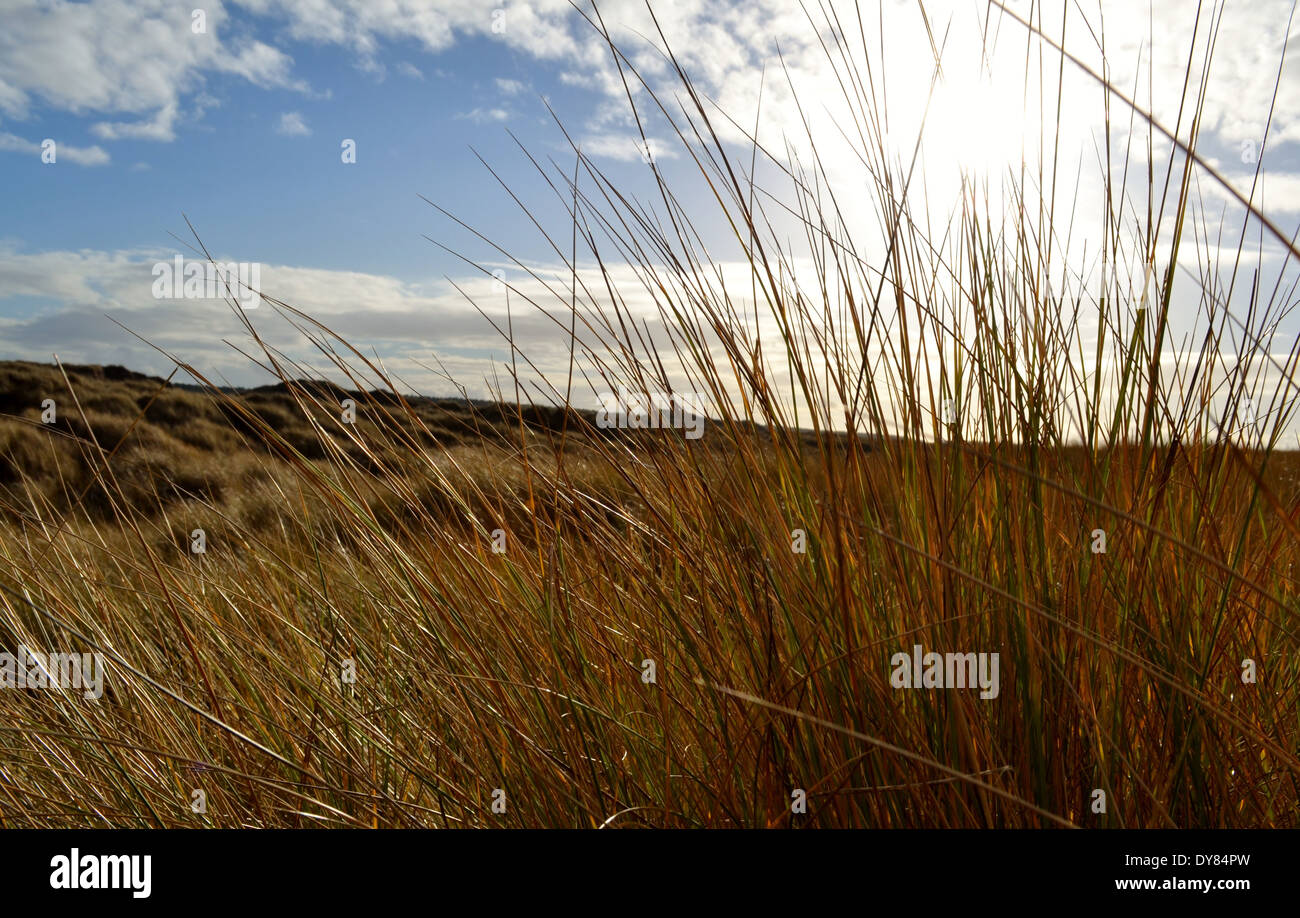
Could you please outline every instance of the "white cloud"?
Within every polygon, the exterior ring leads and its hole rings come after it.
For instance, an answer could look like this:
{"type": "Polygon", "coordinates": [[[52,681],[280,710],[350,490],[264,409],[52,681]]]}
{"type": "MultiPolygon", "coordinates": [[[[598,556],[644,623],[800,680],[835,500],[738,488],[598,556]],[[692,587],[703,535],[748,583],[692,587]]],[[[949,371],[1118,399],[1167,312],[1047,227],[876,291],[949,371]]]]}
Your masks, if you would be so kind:
{"type": "Polygon", "coordinates": [[[312,133],[299,112],[281,113],[276,129],[277,133],[287,136],[308,136],[312,133]]]}
{"type": "MultiPolygon", "coordinates": [[[[56,142],[54,149],[56,166],[59,161],[67,161],[86,166],[104,165],[110,161],[109,154],[98,146],[82,148],[60,143],[56,142]]],[[[39,157],[43,152],[41,144],[7,132],[0,132],[0,151],[24,153],[39,157]]]]}
{"type": "Polygon", "coordinates": [[[610,158],[622,161],[677,159],[679,154],[670,146],[652,137],[646,139],[644,146],[639,134],[629,132],[624,134],[606,133],[588,135],[581,140],[580,147],[584,154],[588,156],[610,158]]]}
{"type": "MultiPolygon", "coordinates": [[[[164,0],[94,0],[84,3],[8,0],[0,43],[0,111],[23,118],[35,103],[73,112],[117,112],[140,116],[138,120],[106,120],[95,127],[102,138],[171,139],[183,96],[199,91],[207,72],[233,73],[263,88],[308,89],[292,72],[292,57],[267,42],[280,38],[345,47],[359,55],[361,67],[376,67],[386,42],[414,41],[428,53],[440,53],[465,36],[484,36],[538,60],[557,62],[563,81],[591,87],[616,100],[625,94],[608,47],[567,0],[536,0],[521,6],[464,0],[216,0],[206,5],[207,32],[193,35],[189,10],[164,0]],[[257,37],[249,33],[253,24],[276,33],[257,37]]],[[[779,128],[798,129],[801,118],[784,83],[787,71],[820,126],[827,123],[821,99],[839,94],[816,31],[799,5],[782,0],[724,3],[689,0],[657,5],[653,21],[642,0],[611,0],[601,5],[601,16],[638,69],[658,89],[672,86],[676,76],[656,48],[660,26],[679,60],[720,107],[748,126],[757,108],[761,68],[767,67],[764,129],[775,144],[779,128]]],[[[1284,0],[1231,6],[1222,19],[1202,129],[1230,145],[1260,136],[1268,110],[1289,4],[1284,0]]],[[[1187,0],[1153,0],[1151,18],[1160,40],[1152,42],[1145,4],[1104,2],[1108,66],[1115,81],[1141,98],[1153,97],[1157,115],[1170,124],[1176,122],[1194,10],[1187,0]],[[1156,86],[1145,85],[1149,62],[1156,86]]],[[[889,40],[871,52],[889,63],[891,95],[903,95],[899,115],[926,90],[933,61],[929,38],[915,2],[881,0],[877,12],[889,40]]],[[[948,72],[961,73],[960,59],[984,51],[984,11],[963,0],[933,0],[925,6],[933,34],[948,34],[948,72]]],[[[1274,137],[1300,141],[1300,61],[1294,57],[1283,74],[1274,116],[1274,137]]],[[[1093,33],[1099,26],[1095,13],[1067,17],[1066,45],[1090,63],[1101,66],[1093,33]]],[[[1023,70],[1024,29],[994,11],[999,56],[1023,70]]],[[[1083,135],[1101,119],[1094,92],[1087,105],[1072,108],[1070,121],[1083,135]]],[[[498,77],[496,87],[509,96],[523,90],[521,81],[498,77]]],[[[1056,10],[1046,10],[1043,25],[1048,34],[1059,35],[1056,10]]],[[[418,68],[403,61],[398,71],[417,79],[418,68]]],[[[737,140],[741,131],[719,121],[723,134],[737,140]]],[[[1011,7],[1024,13],[1029,0],[1012,0],[1011,7]]],[[[1089,95],[1074,87],[1072,100],[1089,95]]]]}
{"type": "MultiPolygon", "coordinates": [[[[1267,215],[1300,214],[1300,174],[1265,171],[1256,184],[1253,174],[1226,172],[1223,176],[1245,197],[1250,198],[1253,183],[1255,183],[1253,203],[1267,215]]],[[[1229,195],[1217,183],[1204,182],[1203,187],[1208,196],[1223,201],[1230,200],[1229,195]]]]}
{"type": "MultiPolygon", "coordinates": [[[[0,360],[56,352],[66,361],[91,363],[116,362],[150,373],[166,369],[157,352],[116,325],[115,321],[195,366],[218,368],[236,383],[260,383],[266,381],[229,343],[248,343],[238,317],[224,301],[155,299],[152,294],[154,264],[171,262],[176,252],[159,250],[21,252],[0,243],[0,314],[13,298],[35,297],[57,304],[32,317],[0,319],[0,360]]],[[[492,277],[479,274],[413,284],[390,276],[263,263],[260,270],[261,290],[302,310],[362,348],[376,347],[387,364],[414,381],[424,377],[437,393],[436,379],[400,359],[408,355],[429,364],[434,352],[476,396],[488,394],[481,381],[498,371],[510,351],[484,314],[503,328],[507,325],[505,292],[492,277]],[[471,296],[483,314],[465,300],[471,296]]],[[[551,287],[511,265],[487,265],[503,268],[516,296],[510,321],[518,338],[530,341],[529,358],[556,380],[568,370],[563,327],[536,311],[520,307],[519,293],[555,311],[567,309],[568,274],[556,266],[531,266],[551,287]]],[[[268,343],[300,358],[311,359],[313,348],[267,305],[245,313],[268,343]]],[[[654,323],[654,306],[630,268],[613,266],[610,279],[626,287],[624,307],[654,323]]],[[[239,261],[237,255],[213,253],[217,261],[239,261]]]]}
{"type": "Polygon", "coordinates": [[[154,117],[146,120],[126,123],[120,122],[116,123],[100,122],[93,126],[92,131],[101,138],[109,141],[121,139],[139,139],[169,142],[176,138],[173,128],[177,113],[176,103],[168,103],[158,110],[154,117]]]}
{"type": "Polygon", "coordinates": [[[139,119],[103,121],[93,128],[102,139],[174,139],[173,127],[185,96],[200,93],[206,72],[235,74],[263,88],[307,89],[306,84],[291,77],[292,60],[287,54],[234,29],[227,6],[219,0],[205,3],[207,33],[192,33],[190,9],[164,0],[97,0],[89,3],[31,0],[7,0],[0,37],[0,110],[16,119],[25,119],[35,107],[47,107],[76,114],[105,113],[136,115],[139,119]]]}
{"type": "Polygon", "coordinates": [[[477,107],[468,112],[457,114],[456,119],[469,120],[477,124],[507,121],[510,116],[506,110],[499,108],[484,109],[477,107]]]}

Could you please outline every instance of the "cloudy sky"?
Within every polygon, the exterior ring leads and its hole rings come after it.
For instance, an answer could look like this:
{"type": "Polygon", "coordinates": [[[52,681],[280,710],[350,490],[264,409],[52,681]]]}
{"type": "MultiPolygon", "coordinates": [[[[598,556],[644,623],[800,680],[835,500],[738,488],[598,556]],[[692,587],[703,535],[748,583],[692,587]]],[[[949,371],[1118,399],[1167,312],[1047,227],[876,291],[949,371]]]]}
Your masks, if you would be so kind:
{"type": "MultiPolygon", "coordinates": [[[[262,290],[317,317],[434,394],[449,390],[421,368],[443,365],[472,393],[509,357],[489,319],[505,316],[499,287],[432,239],[526,287],[521,262],[544,276],[559,266],[553,250],[487,168],[518,193],[547,229],[566,239],[564,213],[526,156],[572,165],[574,154],[546,106],[603,171],[634,194],[652,187],[621,82],[605,43],[568,0],[229,0],[222,2],[147,0],[0,0],[0,358],[119,364],[165,374],[170,362],[122,327],[201,368],[242,384],[266,379],[236,348],[248,345],[238,319],[222,301],[155,298],[153,269],[195,243],[188,222],[217,259],[259,263],[262,290]],[[421,199],[450,211],[510,254],[510,259],[421,199]]],[[[961,170],[1004,171],[1041,132],[1032,116],[1044,98],[1065,100],[1059,147],[1078,209],[1095,212],[1103,93],[1068,63],[1058,88],[1059,57],[1025,59],[1032,41],[1023,26],[979,0],[835,3],[843,21],[866,21],[867,42],[848,51],[872,65],[872,82],[888,105],[890,141],[910,151],[942,44],[942,62],[924,138],[927,204],[952,198],[961,170]]],[[[805,117],[842,197],[862,184],[860,153],[843,130],[842,94],[826,54],[826,20],[784,0],[674,0],[654,5],[659,25],[677,57],[715,104],[782,158],[787,140],[797,154],[805,117]]],[[[1280,80],[1257,202],[1288,235],[1300,224],[1300,63],[1297,45],[1279,75],[1291,10],[1288,0],[1240,1],[1222,8],[1199,149],[1237,188],[1249,193],[1275,87],[1280,80]]],[[[1219,7],[1187,0],[1088,2],[1041,11],[1044,28],[1083,61],[1130,91],[1170,126],[1178,123],[1189,53],[1201,52],[1219,7]]],[[[599,15],[650,83],[672,99],[676,80],[656,49],[663,44],[642,0],[605,0],[599,15]]],[[[650,124],[655,167],[702,205],[696,222],[722,262],[729,256],[724,225],[692,190],[691,166],[662,123],[650,124]]],[[[564,346],[544,316],[514,314],[515,331],[543,367],[563,365],[564,346]]],[[[1237,231],[1244,218],[1222,189],[1206,181],[1200,191],[1221,226],[1237,231]]],[[[1272,283],[1286,276],[1286,258],[1255,230],[1256,256],[1272,283]]],[[[247,314],[275,343],[293,351],[295,336],[265,308],[247,314]]],[[[1159,137],[1151,158],[1160,170],[1178,158],[1159,137]]],[[[627,268],[629,307],[651,312],[627,268]]],[[[1112,130],[1123,136],[1130,113],[1113,103],[1112,130]]],[[[720,119],[720,132],[740,150],[742,130],[720,119]]],[[[1029,2],[1007,6],[1027,16],[1029,2]]]]}

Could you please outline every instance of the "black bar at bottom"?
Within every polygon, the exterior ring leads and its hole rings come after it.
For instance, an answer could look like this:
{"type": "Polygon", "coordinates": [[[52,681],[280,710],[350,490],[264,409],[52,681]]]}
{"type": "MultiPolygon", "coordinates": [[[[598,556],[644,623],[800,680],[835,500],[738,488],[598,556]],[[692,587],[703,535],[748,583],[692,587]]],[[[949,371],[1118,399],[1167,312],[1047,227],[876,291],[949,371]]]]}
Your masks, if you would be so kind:
{"type": "Polygon", "coordinates": [[[550,904],[636,910],[724,904],[730,913],[747,903],[766,912],[784,903],[818,911],[844,907],[834,903],[884,904],[901,895],[927,905],[1080,903],[1184,906],[1193,899],[1230,909],[1259,896],[1282,897],[1295,883],[1294,853],[1300,834],[1294,831],[998,831],[994,830],[786,831],[244,830],[11,830],[0,833],[0,864],[4,864],[6,904],[34,897],[87,904],[111,900],[128,907],[204,903],[217,907],[250,904],[338,907],[354,902],[374,907],[399,895],[440,908],[477,901],[495,906],[550,904]]]}

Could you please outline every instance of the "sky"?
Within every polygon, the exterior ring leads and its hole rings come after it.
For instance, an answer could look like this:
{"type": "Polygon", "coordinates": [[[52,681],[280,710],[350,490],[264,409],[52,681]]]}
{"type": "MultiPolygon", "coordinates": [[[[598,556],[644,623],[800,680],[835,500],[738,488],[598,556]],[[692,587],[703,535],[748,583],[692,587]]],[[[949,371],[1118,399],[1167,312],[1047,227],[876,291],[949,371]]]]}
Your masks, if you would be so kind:
{"type": "MultiPolygon", "coordinates": [[[[268,378],[246,355],[248,336],[227,302],[154,296],[155,265],[193,254],[196,235],[217,259],[259,264],[261,289],[329,325],[429,394],[452,394],[438,367],[476,396],[510,358],[496,328],[507,321],[500,285],[437,242],[524,289],[536,284],[519,265],[562,279],[555,253],[501,183],[513,190],[547,229],[568,240],[566,214],[530,161],[573,165],[569,136],[610,178],[636,195],[653,190],[652,176],[607,45],[580,11],[595,16],[590,2],[465,0],[231,0],[227,2],[0,0],[0,358],[120,365],[165,376],[173,355],[235,384],[261,384],[268,378]],[[447,210],[486,238],[455,223],[428,202],[447,210]]],[[[888,107],[891,144],[910,152],[942,44],[943,71],[929,104],[924,145],[926,208],[942,219],[965,170],[998,175],[1040,135],[1030,111],[1062,98],[1061,157],[1079,213],[1097,213],[1102,91],[1085,74],[1048,56],[1042,73],[1026,74],[1027,31],[980,0],[830,3],[846,23],[867,22],[867,57],[888,107]]],[[[642,0],[599,2],[599,16],[651,85],[673,99],[677,80],[659,50],[664,41],[728,120],[716,122],[725,140],[743,151],[749,125],[779,162],[808,151],[801,125],[807,119],[829,180],[850,196],[865,183],[825,44],[830,33],[818,9],[780,0],[683,0],[654,4],[658,30],[642,0]]],[[[1199,150],[1238,188],[1249,192],[1263,141],[1266,178],[1255,200],[1287,234],[1300,226],[1300,61],[1281,53],[1300,51],[1287,0],[1227,3],[1220,21],[1199,150]]],[[[1174,126],[1184,94],[1183,71],[1219,7],[1187,0],[1093,2],[1034,6],[1048,33],[1174,126]]],[[[649,125],[653,165],[679,188],[721,269],[741,278],[745,270],[685,153],[660,120],[649,125]]],[[[543,371],[559,371],[567,351],[552,322],[527,310],[507,318],[543,371]]],[[[310,361],[303,339],[265,307],[244,313],[275,345],[310,361]]],[[[1207,214],[1234,232],[1245,218],[1221,188],[1204,181],[1207,214]]],[[[614,266],[632,310],[651,317],[655,306],[629,266],[614,266]]],[[[1289,261],[1255,228],[1258,264],[1285,281],[1289,261]]],[[[1152,165],[1163,170],[1179,158],[1168,143],[1157,142],[1152,165]]],[[[1113,103],[1112,130],[1123,136],[1129,112],[1113,103]]],[[[871,208],[864,207],[858,232],[872,241],[871,208]]],[[[1030,2],[1006,4],[1026,16],[1030,2]]]]}

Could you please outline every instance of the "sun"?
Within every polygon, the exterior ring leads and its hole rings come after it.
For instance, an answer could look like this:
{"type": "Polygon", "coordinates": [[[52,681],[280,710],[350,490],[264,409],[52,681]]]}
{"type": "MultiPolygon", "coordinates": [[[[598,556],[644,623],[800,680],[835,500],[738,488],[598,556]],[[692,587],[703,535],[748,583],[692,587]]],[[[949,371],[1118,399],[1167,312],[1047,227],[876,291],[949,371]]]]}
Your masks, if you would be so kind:
{"type": "Polygon", "coordinates": [[[977,79],[968,79],[956,75],[938,80],[926,117],[922,144],[928,163],[955,167],[961,172],[975,176],[994,176],[1010,167],[1018,167],[1035,138],[1027,136],[1022,100],[989,76],[977,79]]]}
{"type": "Polygon", "coordinates": [[[1025,92],[1023,70],[998,59],[980,61],[975,52],[960,52],[950,48],[940,75],[932,81],[933,59],[913,61],[909,79],[896,81],[889,86],[889,144],[891,151],[905,165],[909,163],[920,132],[925,188],[932,195],[945,194],[960,186],[961,180],[995,179],[1021,167],[1022,162],[1033,162],[1039,144],[1037,98],[1025,92]]]}

